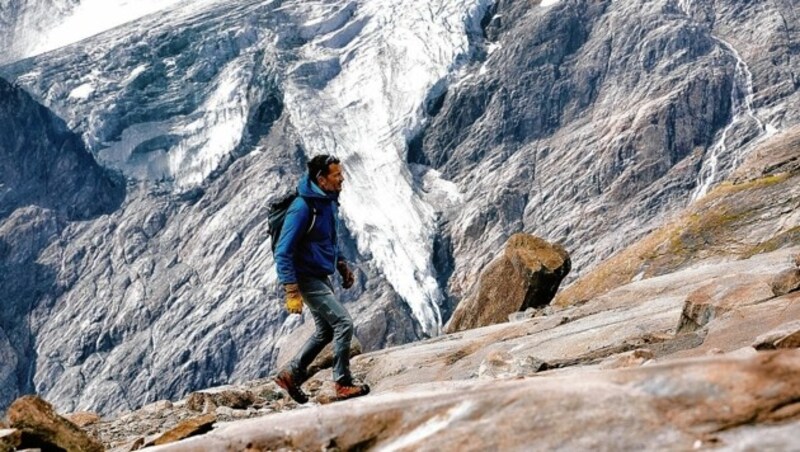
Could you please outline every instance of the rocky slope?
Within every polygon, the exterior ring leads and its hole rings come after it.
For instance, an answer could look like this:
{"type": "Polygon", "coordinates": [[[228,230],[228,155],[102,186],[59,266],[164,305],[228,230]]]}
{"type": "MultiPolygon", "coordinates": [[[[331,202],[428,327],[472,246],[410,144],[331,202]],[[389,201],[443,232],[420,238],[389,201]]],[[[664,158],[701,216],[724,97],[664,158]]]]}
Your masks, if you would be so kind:
{"type": "Polygon", "coordinates": [[[539,310],[532,318],[462,332],[358,356],[353,360],[356,375],[372,384],[374,393],[362,399],[326,405],[332,390],[330,370],[319,371],[304,387],[317,399],[300,408],[267,380],[203,391],[173,404],[166,401],[85,427],[113,450],[130,450],[132,445],[150,443],[183,420],[215,414],[215,430],[200,437],[165,446],[162,450],[217,450],[230,448],[250,450],[352,448],[403,450],[484,450],[491,447],[512,450],[635,448],[639,450],[689,449],[740,450],[757,449],[792,450],[800,427],[797,378],[800,338],[800,267],[793,261],[800,256],[800,248],[796,246],[739,260],[698,264],[674,273],[628,284],[577,307],[539,310]],[[772,291],[789,270],[795,276],[791,293],[772,291]],[[712,291],[711,300],[700,295],[722,285],[726,290],[712,291]],[[707,309],[693,309],[704,302],[707,309]]]}
{"type": "MultiPolygon", "coordinates": [[[[107,216],[71,222],[37,246],[30,259],[59,282],[57,287],[32,281],[5,302],[37,308],[35,337],[5,332],[12,344],[31,344],[38,356],[14,354],[21,377],[9,394],[34,388],[62,410],[93,409],[109,414],[166,398],[176,399],[196,388],[263,377],[287,357],[311,325],[283,313],[266,236],[266,204],[290,188],[307,155],[329,151],[341,156],[350,172],[342,209],[348,229],[342,238],[359,275],[356,290],[344,295],[367,351],[434,335],[459,302],[475,292],[478,276],[513,232],[526,231],[564,245],[572,256],[575,277],[654,228],[696,196],[707,192],[754,149],[798,124],[797,24],[792,1],[760,5],[720,0],[712,5],[662,0],[653,2],[570,1],[560,2],[483,1],[399,2],[250,2],[196,2],[148,17],[55,52],[0,68],[78,131],[100,163],[122,171],[130,182],[124,203],[107,216]]],[[[31,318],[26,310],[15,312],[14,324],[27,324],[31,318]]],[[[34,214],[14,225],[15,232],[36,223],[34,214]]],[[[607,289],[635,278],[641,271],[633,272],[607,289]]]]}

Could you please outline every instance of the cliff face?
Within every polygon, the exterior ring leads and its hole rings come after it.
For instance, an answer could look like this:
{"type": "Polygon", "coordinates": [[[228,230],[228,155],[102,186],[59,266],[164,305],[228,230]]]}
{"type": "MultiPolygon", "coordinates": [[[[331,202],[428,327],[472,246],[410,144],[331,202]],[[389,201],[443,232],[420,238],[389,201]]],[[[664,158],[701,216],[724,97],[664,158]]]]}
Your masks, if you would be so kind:
{"type": "MultiPolygon", "coordinates": [[[[5,406],[19,394],[34,390],[34,372],[39,358],[36,338],[40,332],[41,322],[49,315],[54,301],[68,286],[66,275],[59,275],[57,268],[38,261],[42,252],[59,239],[60,235],[70,222],[90,221],[116,209],[121,203],[125,193],[124,182],[98,165],[86,150],[80,138],[68,130],[64,122],[20,89],[0,79],[0,163],[0,290],[2,305],[0,316],[0,356],[4,357],[0,378],[0,405],[5,406]]],[[[72,262],[76,257],[59,255],[57,261],[72,262]]]]}
{"type": "Polygon", "coordinates": [[[565,245],[575,262],[572,279],[658,225],[670,215],[704,193],[738,165],[749,152],[777,131],[798,124],[798,30],[795,8],[789,1],[765,8],[734,2],[701,3],[664,1],[643,3],[617,2],[564,2],[538,9],[525,2],[498,2],[495,17],[485,24],[487,41],[479,61],[432,104],[430,125],[414,143],[411,159],[434,167],[465,189],[465,206],[443,217],[441,242],[452,250],[452,262],[440,259],[439,267],[452,272],[448,286],[450,295],[458,298],[473,291],[477,274],[515,231],[523,230],[565,245]]]}

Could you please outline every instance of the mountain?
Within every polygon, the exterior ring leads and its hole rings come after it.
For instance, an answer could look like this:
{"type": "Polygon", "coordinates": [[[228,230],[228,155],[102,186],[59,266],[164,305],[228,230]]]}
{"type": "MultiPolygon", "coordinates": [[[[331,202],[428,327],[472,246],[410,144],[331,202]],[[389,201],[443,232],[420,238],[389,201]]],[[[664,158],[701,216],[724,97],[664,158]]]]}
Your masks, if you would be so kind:
{"type": "Polygon", "coordinates": [[[17,369],[30,369],[22,388],[33,387],[63,410],[92,409],[109,414],[207,386],[264,377],[288,356],[313,326],[283,313],[266,232],[266,207],[291,189],[307,156],[329,152],[341,157],[347,178],[342,201],[344,254],[356,266],[357,288],[343,295],[365,348],[371,350],[437,335],[457,303],[474,290],[478,275],[514,232],[525,231],[564,245],[571,254],[575,279],[657,227],[694,199],[702,199],[758,146],[798,124],[798,26],[795,3],[748,4],[725,0],[710,4],[668,0],[650,2],[572,1],[534,3],[514,1],[341,1],[320,3],[250,0],[234,4],[218,1],[180,3],[55,51],[2,66],[0,71],[67,122],[102,166],[120,172],[129,181],[124,203],[102,218],[73,220],[35,259],[66,283],[56,291],[43,291],[27,303],[42,307],[41,327],[33,339],[39,358],[16,356],[17,369]]]}

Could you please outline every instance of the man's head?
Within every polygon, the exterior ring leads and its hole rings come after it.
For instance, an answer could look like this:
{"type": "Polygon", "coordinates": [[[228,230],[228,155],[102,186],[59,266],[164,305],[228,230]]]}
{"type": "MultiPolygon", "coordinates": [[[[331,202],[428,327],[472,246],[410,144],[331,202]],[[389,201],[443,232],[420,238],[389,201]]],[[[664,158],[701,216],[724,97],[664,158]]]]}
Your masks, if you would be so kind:
{"type": "Polygon", "coordinates": [[[334,192],[338,193],[342,190],[342,186],[344,179],[339,159],[330,155],[319,155],[314,157],[307,163],[309,178],[316,183],[319,187],[328,192],[334,192]]]}

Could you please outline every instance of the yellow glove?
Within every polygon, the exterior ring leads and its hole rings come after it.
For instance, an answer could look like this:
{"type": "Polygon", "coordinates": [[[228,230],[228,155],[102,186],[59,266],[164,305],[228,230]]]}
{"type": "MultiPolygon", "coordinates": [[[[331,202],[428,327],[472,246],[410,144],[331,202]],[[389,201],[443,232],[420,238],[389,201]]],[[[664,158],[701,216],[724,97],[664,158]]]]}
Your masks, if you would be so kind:
{"type": "Polygon", "coordinates": [[[287,311],[291,314],[301,314],[303,307],[303,303],[298,284],[285,284],[285,290],[286,294],[285,299],[286,300],[285,304],[287,311]]]}

